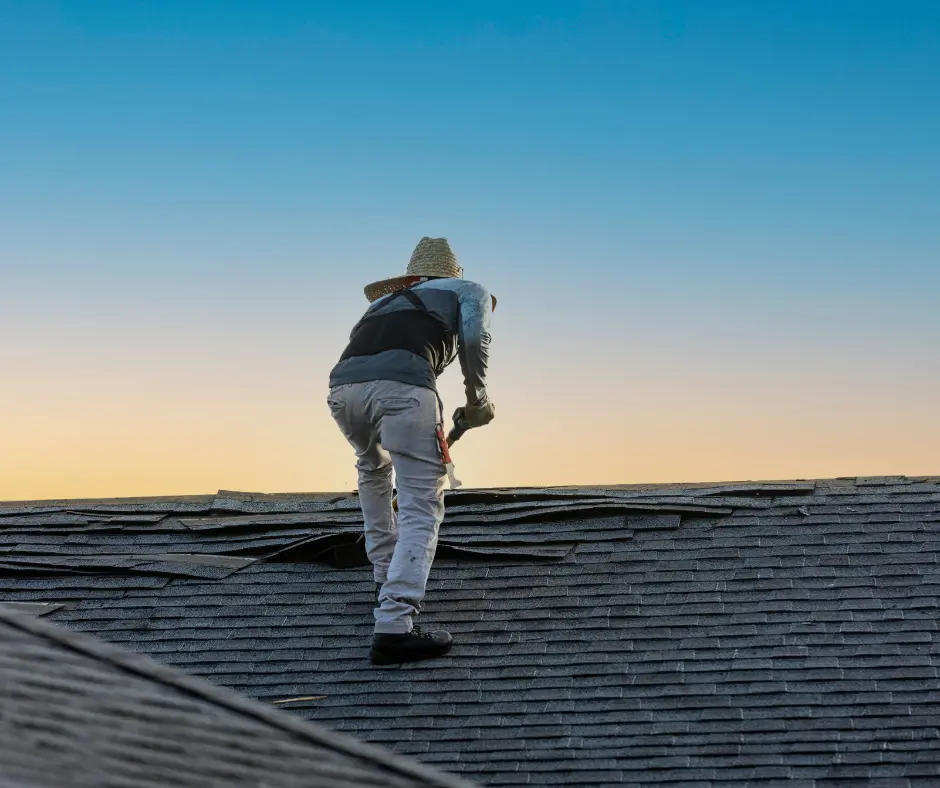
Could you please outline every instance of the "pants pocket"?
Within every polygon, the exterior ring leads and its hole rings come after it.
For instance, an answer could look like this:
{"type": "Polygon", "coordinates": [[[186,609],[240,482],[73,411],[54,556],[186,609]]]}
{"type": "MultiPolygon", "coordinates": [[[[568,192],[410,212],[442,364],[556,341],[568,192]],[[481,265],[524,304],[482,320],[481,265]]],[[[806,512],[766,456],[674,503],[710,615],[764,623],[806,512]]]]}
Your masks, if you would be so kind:
{"type": "Polygon", "coordinates": [[[415,397],[388,397],[377,401],[381,416],[381,440],[383,447],[392,452],[424,460],[433,459],[436,445],[436,427],[434,411],[415,397]]]}
{"type": "Polygon", "coordinates": [[[327,400],[327,404],[330,410],[333,420],[345,438],[352,444],[352,432],[347,404],[345,400],[339,399],[331,396],[327,400]]]}
{"type": "Polygon", "coordinates": [[[383,415],[397,415],[406,413],[410,410],[416,410],[420,405],[419,399],[412,397],[391,397],[378,399],[377,404],[383,415]]]}
{"type": "Polygon", "coordinates": [[[384,448],[394,453],[411,454],[414,450],[415,443],[422,429],[420,403],[417,398],[409,397],[396,397],[377,400],[376,404],[381,415],[380,426],[380,439],[384,448]]]}

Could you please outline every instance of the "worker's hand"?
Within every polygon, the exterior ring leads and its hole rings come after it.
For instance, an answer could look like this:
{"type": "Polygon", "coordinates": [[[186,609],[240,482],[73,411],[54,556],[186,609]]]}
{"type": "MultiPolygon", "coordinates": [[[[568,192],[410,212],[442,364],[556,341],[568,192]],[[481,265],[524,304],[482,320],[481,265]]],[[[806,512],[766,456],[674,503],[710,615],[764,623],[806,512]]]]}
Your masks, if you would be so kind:
{"type": "Polygon", "coordinates": [[[475,428],[483,426],[490,423],[495,417],[495,406],[492,401],[488,401],[482,405],[477,406],[469,404],[464,407],[458,408],[453,417],[455,424],[464,424],[470,428],[475,428]]]}

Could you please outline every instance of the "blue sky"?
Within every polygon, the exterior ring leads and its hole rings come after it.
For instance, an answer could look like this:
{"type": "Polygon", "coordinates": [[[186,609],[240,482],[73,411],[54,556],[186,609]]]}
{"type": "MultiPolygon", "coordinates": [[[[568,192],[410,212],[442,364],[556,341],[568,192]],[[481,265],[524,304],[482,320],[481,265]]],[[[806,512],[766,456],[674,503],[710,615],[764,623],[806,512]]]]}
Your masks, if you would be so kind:
{"type": "Polygon", "coordinates": [[[163,359],[249,358],[288,388],[318,390],[361,308],[364,283],[399,272],[421,235],[447,235],[467,271],[501,296],[494,376],[518,396],[546,396],[551,419],[575,434],[578,420],[552,387],[559,363],[607,395],[640,374],[667,379],[679,363],[689,378],[774,382],[748,396],[813,400],[807,381],[822,374],[835,403],[868,388],[906,380],[880,403],[940,394],[933,356],[940,337],[940,143],[940,3],[851,0],[612,2],[172,2],[13,0],[4,4],[0,41],[0,281],[6,284],[0,346],[11,369],[49,368],[84,355],[100,374],[117,362],[102,349],[122,342],[142,360],[163,359]],[[303,377],[284,375],[302,361],[303,377]]]}
{"type": "Polygon", "coordinates": [[[605,2],[398,3],[86,2],[13,2],[0,41],[5,119],[2,127],[5,213],[20,228],[48,222],[84,236],[106,215],[115,241],[124,242],[172,223],[172,232],[198,237],[244,221],[243,234],[362,232],[363,223],[382,237],[401,227],[409,241],[416,222],[444,225],[463,238],[485,227],[523,255],[551,230],[552,263],[581,254],[609,260],[625,249],[640,258],[659,257],[678,269],[710,246],[709,265],[724,273],[751,252],[750,270],[780,267],[780,247],[797,249],[787,264],[816,272],[816,258],[852,252],[851,268],[876,273],[889,253],[911,266],[935,249],[940,116],[940,7],[930,2],[605,2]]]}

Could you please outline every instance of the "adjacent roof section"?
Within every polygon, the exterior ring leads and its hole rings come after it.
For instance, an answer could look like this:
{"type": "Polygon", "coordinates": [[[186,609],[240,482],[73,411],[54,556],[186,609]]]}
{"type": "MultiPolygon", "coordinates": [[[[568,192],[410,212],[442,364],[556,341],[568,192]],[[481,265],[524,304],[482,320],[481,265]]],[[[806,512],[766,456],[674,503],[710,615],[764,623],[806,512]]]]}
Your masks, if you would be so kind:
{"type": "Polygon", "coordinates": [[[175,788],[214,785],[230,787],[321,788],[470,788],[468,783],[325,730],[158,665],[147,659],[0,607],[0,784],[21,788],[134,786],[138,788],[175,788]]]}
{"type": "Polygon", "coordinates": [[[229,492],[188,501],[15,504],[0,510],[0,592],[4,600],[62,606],[33,608],[36,615],[124,644],[272,705],[488,785],[657,786],[661,788],[900,788],[940,786],[940,486],[935,478],[855,478],[818,481],[524,490],[468,490],[451,494],[421,623],[448,627],[457,641],[448,659],[380,670],[367,661],[375,588],[358,538],[362,525],[355,496],[264,496],[229,492]]]}

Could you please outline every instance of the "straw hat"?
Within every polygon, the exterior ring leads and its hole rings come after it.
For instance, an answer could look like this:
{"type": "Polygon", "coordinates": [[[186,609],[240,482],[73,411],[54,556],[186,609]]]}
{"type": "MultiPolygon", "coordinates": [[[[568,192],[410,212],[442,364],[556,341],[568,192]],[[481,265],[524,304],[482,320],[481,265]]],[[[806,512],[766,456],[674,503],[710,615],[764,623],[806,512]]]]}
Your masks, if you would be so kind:
{"type": "Polygon", "coordinates": [[[423,277],[446,278],[463,278],[463,271],[450,247],[446,238],[437,238],[423,237],[418,244],[413,253],[404,275],[382,280],[368,285],[363,289],[367,298],[371,303],[383,296],[399,291],[420,281],[423,277]]]}

